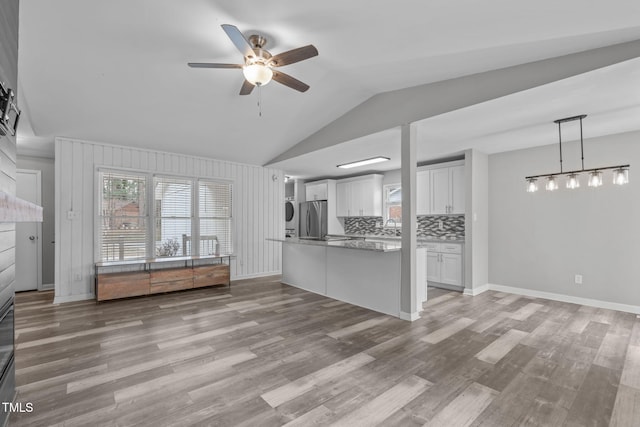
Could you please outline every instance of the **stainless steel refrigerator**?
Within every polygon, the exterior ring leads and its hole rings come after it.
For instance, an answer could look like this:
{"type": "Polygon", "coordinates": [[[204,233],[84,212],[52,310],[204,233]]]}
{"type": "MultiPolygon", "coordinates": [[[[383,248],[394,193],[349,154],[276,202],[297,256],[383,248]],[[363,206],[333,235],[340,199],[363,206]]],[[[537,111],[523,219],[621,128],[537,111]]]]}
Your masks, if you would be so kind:
{"type": "Polygon", "coordinates": [[[299,217],[299,238],[304,239],[315,239],[320,240],[324,239],[327,234],[327,200],[300,202],[299,217]]]}

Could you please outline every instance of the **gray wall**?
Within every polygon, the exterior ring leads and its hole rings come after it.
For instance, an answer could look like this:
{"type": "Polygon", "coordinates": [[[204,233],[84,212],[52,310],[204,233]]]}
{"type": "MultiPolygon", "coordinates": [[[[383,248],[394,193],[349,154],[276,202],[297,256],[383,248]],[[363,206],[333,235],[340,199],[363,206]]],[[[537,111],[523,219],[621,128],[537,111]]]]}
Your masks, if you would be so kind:
{"type": "MultiPolygon", "coordinates": [[[[553,193],[542,189],[535,193],[526,193],[524,176],[554,172],[559,169],[558,144],[535,148],[491,155],[489,159],[489,282],[494,284],[639,306],[640,296],[638,281],[640,274],[640,171],[640,131],[585,141],[585,168],[631,163],[630,184],[623,186],[613,186],[611,172],[604,172],[604,186],[596,189],[588,187],[583,179],[580,189],[568,190],[563,187],[553,193]],[[583,285],[574,284],[574,274],[583,274],[583,285]]],[[[579,152],[578,143],[563,144],[565,170],[579,168],[579,152]]]]}
{"type": "Polygon", "coordinates": [[[41,238],[42,244],[42,282],[44,288],[53,288],[54,278],[54,270],[55,248],[54,244],[55,236],[55,211],[54,160],[52,159],[26,156],[19,155],[17,159],[17,168],[22,169],[41,170],[42,188],[42,201],[43,213],[42,234],[41,238]]]}

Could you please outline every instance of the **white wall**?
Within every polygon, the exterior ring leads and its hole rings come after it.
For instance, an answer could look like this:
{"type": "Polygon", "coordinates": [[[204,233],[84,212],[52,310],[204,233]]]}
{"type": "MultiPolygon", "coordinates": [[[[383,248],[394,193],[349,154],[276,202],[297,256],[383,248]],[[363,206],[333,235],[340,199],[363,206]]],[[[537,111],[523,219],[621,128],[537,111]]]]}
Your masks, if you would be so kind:
{"type": "Polygon", "coordinates": [[[489,162],[487,154],[474,150],[468,150],[465,154],[465,186],[466,192],[465,209],[465,287],[472,295],[488,285],[489,245],[489,238],[488,173],[489,162]]]}
{"type": "Polygon", "coordinates": [[[234,279],[281,273],[281,243],[265,241],[270,237],[284,237],[284,174],[280,170],[189,156],[62,138],[56,138],[55,156],[56,230],[56,243],[55,302],[61,302],[93,298],[94,228],[97,202],[95,192],[96,169],[101,166],[207,178],[219,178],[233,180],[234,222],[234,244],[236,257],[231,264],[231,274],[234,279]],[[77,219],[67,220],[67,213],[70,209],[80,215],[77,219]]]}
{"type": "MultiPolygon", "coordinates": [[[[569,190],[563,187],[555,192],[549,192],[542,189],[535,193],[525,192],[525,176],[559,171],[558,144],[492,155],[489,158],[489,282],[494,284],[640,307],[640,169],[640,131],[585,141],[585,168],[631,163],[630,182],[627,186],[612,185],[611,172],[604,172],[604,186],[596,189],[587,187],[584,178],[579,189],[569,190]],[[574,274],[583,274],[583,285],[574,284],[574,274]]],[[[579,168],[579,143],[563,144],[564,170],[579,168]]]]}
{"type": "Polygon", "coordinates": [[[42,282],[45,289],[52,287],[54,282],[54,269],[55,247],[53,242],[55,241],[55,210],[54,165],[54,159],[18,155],[17,162],[17,167],[21,169],[41,170],[42,178],[42,201],[43,213],[42,234],[41,238],[42,242],[42,282]]]}

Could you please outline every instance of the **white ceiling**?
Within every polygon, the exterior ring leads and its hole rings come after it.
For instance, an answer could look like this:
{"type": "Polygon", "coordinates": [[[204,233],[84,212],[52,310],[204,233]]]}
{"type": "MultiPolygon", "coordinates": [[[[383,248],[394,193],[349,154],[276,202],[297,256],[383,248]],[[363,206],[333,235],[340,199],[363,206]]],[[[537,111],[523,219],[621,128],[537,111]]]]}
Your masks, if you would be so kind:
{"type": "MultiPolygon", "coordinates": [[[[262,165],[375,94],[608,45],[640,39],[640,3],[635,0],[599,2],[541,0],[537,2],[491,1],[343,1],[305,2],[289,0],[265,3],[252,0],[226,1],[115,0],[33,0],[20,2],[19,100],[24,113],[18,135],[18,151],[27,154],[52,155],[52,138],[62,136],[141,147],[262,165]],[[263,116],[258,117],[258,91],[244,97],[237,95],[243,79],[240,70],[190,69],[186,62],[241,62],[241,56],[219,25],[224,23],[234,24],[247,35],[258,32],[271,39],[267,47],[273,54],[311,43],[319,49],[319,56],[281,69],[312,86],[302,94],[274,82],[261,89],[263,116]]],[[[418,124],[419,156],[422,160],[445,156],[473,147],[490,153],[556,142],[557,134],[553,119],[586,113],[585,135],[589,137],[640,129],[640,62],[634,60],[426,120],[418,124]]],[[[394,159],[382,168],[398,168],[398,130],[390,130],[276,164],[290,174],[305,177],[335,175],[335,164],[382,154],[394,159]]]]}

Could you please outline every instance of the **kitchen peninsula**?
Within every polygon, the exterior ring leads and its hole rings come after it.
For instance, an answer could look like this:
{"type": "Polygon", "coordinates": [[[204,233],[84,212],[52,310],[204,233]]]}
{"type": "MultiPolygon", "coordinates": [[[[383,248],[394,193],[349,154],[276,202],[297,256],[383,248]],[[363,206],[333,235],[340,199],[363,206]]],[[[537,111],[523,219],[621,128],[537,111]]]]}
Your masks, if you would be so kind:
{"type": "MultiPolygon", "coordinates": [[[[283,283],[376,311],[398,317],[402,317],[400,308],[401,270],[401,245],[399,241],[353,240],[312,240],[291,238],[273,240],[282,242],[282,279],[283,283]]],[[[416,277],[418,301],[416,311],[421,311],[422,302],[426,300],[426,263],[419,263],[416,277]]],[[[426,259],[426,248],[419,248],[418,259],[426,259]]]]}

